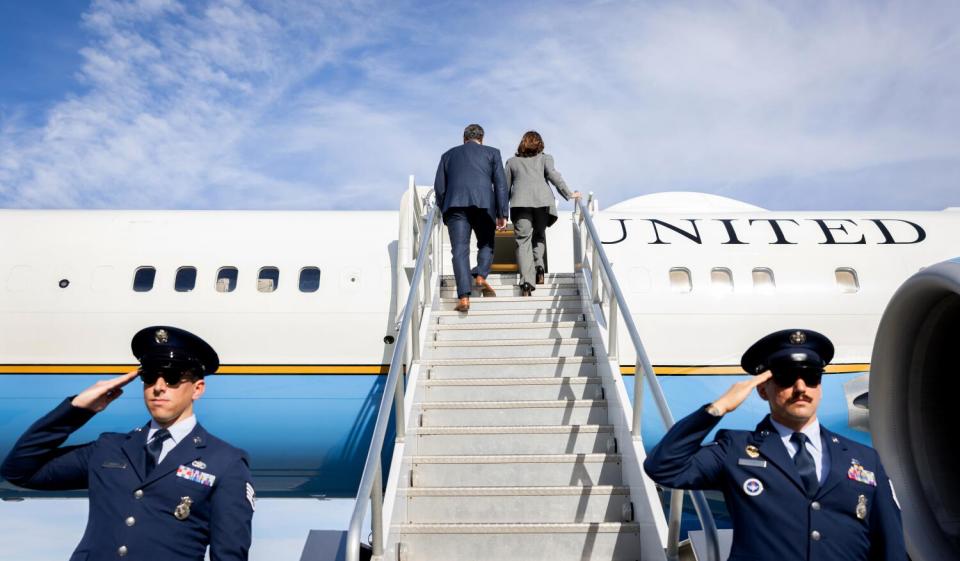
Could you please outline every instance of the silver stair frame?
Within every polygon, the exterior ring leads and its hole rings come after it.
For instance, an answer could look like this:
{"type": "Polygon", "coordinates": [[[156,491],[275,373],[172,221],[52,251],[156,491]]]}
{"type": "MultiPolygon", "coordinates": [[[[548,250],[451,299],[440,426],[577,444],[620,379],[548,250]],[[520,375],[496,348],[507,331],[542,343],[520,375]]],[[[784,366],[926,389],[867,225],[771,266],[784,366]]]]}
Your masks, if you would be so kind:
{"type": "MultiPolygon", "coordinates": [[[[384,527],[390,524],[384,520],[384,493],[381,464],[384,444],[392,402],[395,417],[396,437],[391,471],[396,471],[402,461],[406,428],[406,414],[404,368],[419,360],[423,341],[422,318],[428,316],[431,308],[439,299],[439,281],[441,260],[440,212],[430,192],[430,201],[423,209],[412,175],[410,181],[412,220],[415,237],[420,236],[414,270],[409,282],[410,289],[398,325],[394,348],[374,430],[359,487],[355,506],[347,532],[346,561],[359,561],[361,533],[369,499],[371,516],[372,554],[374,559],[382,558],[384,551],[384,527]]],[[[388,493],[397,486],[396,481],[389,481],[388,493]]],[[[403,266],[402,257],[398,248],[398,268],[403,266]]],[[[410,383],[414,383],[413,372],[409,373],[410,383]]],[[[391,513],[392,505],[387,505],[386,512],[391,513]]]]}
{"type": "MultiPolygon", "coordinates": [[[[643,380],[648,383],[662,420],[668,430],[675,423],[661,387],[652,367],[615,274],[601,242],[592,218],[598,206],[592,192],[586,205],[581,198],[577,200],[573,223],[574,233],[574,261],[579,273],[588,284],[590,291],[583,297],[588,298],[594,307],[594,315],[599,325],[601,318],[606,318],[607,359],[611,365],[618,365],[611,372],[622,388],[622,376],[619,366],[618,333],[621,321],[625,324],[636,353],[637,372],[634,386],[632,427],[631,432],[634,453],[642,458],[641,423],[643,400],[643,380]]],[[[700,491],[688,491],[703,529],[707,547],[707,561],[720,561],[718,532],[704,493],[700,491]]],[[[666,554],[669,561],[679,560],[679,537],[683,498],[683,490],[671,490],[666,554]]],[[[622,403],[624,409],[629,409],[629,403],[622,403]]]]}

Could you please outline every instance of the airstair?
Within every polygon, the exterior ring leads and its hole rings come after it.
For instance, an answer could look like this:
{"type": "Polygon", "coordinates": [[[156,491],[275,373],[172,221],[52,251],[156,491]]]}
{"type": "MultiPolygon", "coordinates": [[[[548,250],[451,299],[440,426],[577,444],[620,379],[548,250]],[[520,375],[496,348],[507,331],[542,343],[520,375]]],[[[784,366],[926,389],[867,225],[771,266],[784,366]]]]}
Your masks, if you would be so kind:
{"type": "MultiPolygon", "coordinates": [[[[637,350],[638,371],[653,374],[631,320],[617,321],[630,316],[592,224],[587,206],[579,202],[575,221],[575,273],[548,275],[531,297],[520,297],[515,273],[494,273],[488,278],[498,296],[488,298],[472,297],[469,313],[457,313],[453,276],[443,273],[450,247],[444,242],[439,215],[428,195],[414,187],[410,178],[410,239],[400,241],[400,252],[416,257],[398,281],[408,283],[409,293],[398,322],[396,347],[345,547],[346,560],[360,559],[361,527],[369,505],[372,559],[396,561],[662,560],[695,557],[681,551],[677,542],[681,494],[673,493],[668,523],[657,489],[642,472],[643,448],[639,435],[640,411],[632,407],[617,359],[617,325],[626,325],[637,350]],[[382,475],[383,452],[389,420],[394,422],[396,439],[385,486],[382,475]]],[[[693,495],[712,549],[716,549],[716,533],[702,494],[693,495]]],[[[667,424],[673,423],[654,379],[654,397],[667,424]]],[[[634,402],[642,403],[639,382],[634,402]]]]}

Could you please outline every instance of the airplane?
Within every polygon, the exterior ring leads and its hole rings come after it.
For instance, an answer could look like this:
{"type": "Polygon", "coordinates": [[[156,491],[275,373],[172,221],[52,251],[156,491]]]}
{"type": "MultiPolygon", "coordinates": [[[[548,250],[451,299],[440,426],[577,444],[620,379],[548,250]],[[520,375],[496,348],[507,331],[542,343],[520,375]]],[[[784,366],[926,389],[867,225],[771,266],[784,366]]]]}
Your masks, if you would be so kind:
{"type": "MultiPolygon", "coordinates": [[[[376,417],[414,251],[410,220],[414,196],[407,192],[398,211],[200,211],[0,210],[0,311],[0,457],[36,418],[96,380],[135,368],[128,340],[147,325],[176,325],[200,335],[218,351],[222,364],[196,409],[208,430],[249,452],[260,497],[354,497],[376,417]]],[[[701,193],[659,193],[636,197],[597,211],[594,219],[672,410],[680,417],[707,402],[744,376],[738,361],[744,349],[765,334],[792,326],[814,329],[830,336],[838,351],[824,378],[824,399],[819,416],[827,427],[869,445],[870,364],[881,315],[897,289],[919,270],[955,257],[960,229],[960,208],[934,212],[769,211],[740,201],[701,193]]],[[[129,392],[72,436],[69,442],[85,442],[104,431],[127,431],[145,422],[139,392],[129,392]]],[[[574,272],[571,215],[548,229],[548,272],[574,272]]],[[[723,420],[722,426],[752,426],[766,411],[764,402],[754,399],[723,420]]],[[[494,271],[516,270],[510,231],[498,235],[494,271]]],[[[79,492],[34,492],[0,481],[0,499],[83,496],[79,492]]],[[[643,441],[648,450],[664,435],[654,407],[644,407],[643,441]]],[[[635,359],[623,333],[622,373],[631,392],[635,359]]]]}

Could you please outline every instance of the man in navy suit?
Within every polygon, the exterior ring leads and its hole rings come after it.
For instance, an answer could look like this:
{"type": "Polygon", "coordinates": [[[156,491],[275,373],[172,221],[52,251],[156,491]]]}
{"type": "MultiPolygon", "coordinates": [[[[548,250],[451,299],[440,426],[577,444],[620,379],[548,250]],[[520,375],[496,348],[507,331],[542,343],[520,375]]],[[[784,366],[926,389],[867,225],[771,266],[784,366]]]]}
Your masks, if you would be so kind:
{"type": "Polygon", "coordinates": [[[492,265],[496,229],[503,229],[506,225],[509,208],[509,194],[499,149],[482,145],[484,132],[480,125],[472,124],[465,127],[462,145],[450,149],[442,155],[435,178],[434,191],[451,239],[454,273],[457,285],[458,303],[455,309],[462,312],[468,311],[472,285],[469,258],[469,247],[471,230],[476,234],[478,251],[475,279],[484,296],[496,296],[486,280],[492,265]]]}
{"type": "Polygon", "coordinates": [[[907,561],[899,508],[894,492],[876,451],[832,432],[820,425],[816,414],[822,395],[820,383],[823,370],[834,354],[833,344],[824,336],[811,330],[791,329],[771,334],[757,342],[743,355],[741,366],[756,378],[734,384],[724,395],[675,424],[643,463],[646,471],[661,486],[678,489],[721,489],[734,524],[730,561],[765,560],[790,561],[907,561]],[[772,411],[753,431],[719,430],[713,443],[701,447],[701,442],[725,414],[738,408],[755,387],[772,411]]]}
{"type": "Polygon", "coordinates": [[[3,478],[22,487],[44,490],[89,489],[89,514],[86,530],[70,561],[113,561],[127,557],[139,560],[174,561],[203,559],[209,544],[212,561],[247,560],[255,495],[246,453],[206,432],[193,415],[193,404],[205,391],[204,376],[216,372],[220,361],[211,347],[197,336],[175,327],[155,326],[139,331],[132,341],[133,351],[142,368],[113,379],[99,382],[75,396],[66,398],[59,406],[31,426],[18,441],[0,468],[3,478]],[[94,442],[71,446],[61,446],[68,437],[123,393],[123,387],[139,376],[143,380],[143,397],[152,421],[128,433],[104,433],[94,442]]]}

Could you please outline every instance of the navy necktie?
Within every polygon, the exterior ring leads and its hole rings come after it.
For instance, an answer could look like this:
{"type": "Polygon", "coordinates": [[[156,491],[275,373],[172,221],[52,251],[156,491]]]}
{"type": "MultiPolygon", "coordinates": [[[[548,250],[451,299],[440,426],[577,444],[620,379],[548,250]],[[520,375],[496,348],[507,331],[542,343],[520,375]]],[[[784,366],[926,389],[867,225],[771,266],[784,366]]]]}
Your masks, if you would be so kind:
{"type": "Polygon", "coordinates": [[[160,457],[164,441],[172,436],[167,429],[159,429],[155,434],[153,438],[146,446],[146,474],[149,475],[159,462],[160,457]]]}
{"type": "Polygon", "coordinates": [[[815,462],[812,455],[806,447],[808,438],[804,433],[796,432],[791,435],[791,441],[795,443],[798,447],[798,451],[794,456],[794,461],[805,489],[807,498],[812,498],[816,493],[819,487],[819,483],[817,479],[815,462]]]}

